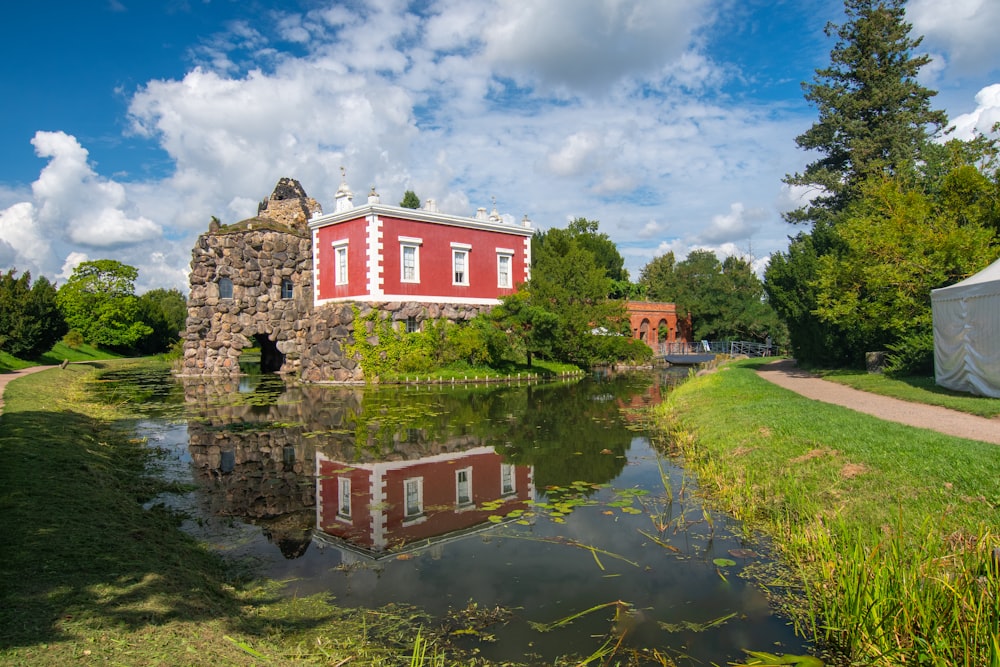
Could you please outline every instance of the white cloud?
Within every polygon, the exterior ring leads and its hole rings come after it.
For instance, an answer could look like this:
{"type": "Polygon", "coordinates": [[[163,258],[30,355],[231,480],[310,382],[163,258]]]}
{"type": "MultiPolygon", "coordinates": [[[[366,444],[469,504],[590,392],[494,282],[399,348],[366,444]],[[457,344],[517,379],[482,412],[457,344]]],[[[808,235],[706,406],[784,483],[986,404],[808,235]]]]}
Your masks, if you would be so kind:
{"type": "Polygon", "coordinates": [[[1000,58],[1000,40],[996,40],[996,28],[1000,23],[1000,4],[993,0],[911,0],[906,9],[907,19],[912,23],[915,35],[924,35],[925,47],[942,54],[937,57],[963,76],[995,71],[1000,58]]]}
{"type": "Polygon", "coordinates": [[[493,24],[483,35],[486,45],[485,55],[499,72],[523,81],[537,81],[550,86],[563,86],[576,90],[602,89],[621,79],[652,74],[684,53],[691,44],[694,31],[705,23],[709,3],[703,0],[674,3],[643,2],[639,0],[552,0],[540,3],[525,3],[514,0],[499,0],[493,24]]]}
{"type": "Polygon", "coordinates": [[[951,125],[956,129],[947,137],[965,140],[973,138],[977,132],[984,135],[998,136],[994,128],[1000,121],[1000,84],[994,84],[981,90],[975,97],[977,108],[972,112],[960,115],[951,120],[951,125]]]}
{"type": "MultiPolygon", "coordinates": [[[[434,198],[443,212],[469,215],[496,195],[500,212],[518,221],[526,213],[543,230],[579,216],[595,220],[618,243],[633,277],[664,246],[683,256],[692,248],[710,248],[722,254],[750,249],[764,257],[786,246],[789,227],[780,216],[816,193],[781,185],[781,178],[809,161],[793,141],[815,118],[789,109],[788,101],[749,103],[728,95],[738,68],[705,51],[705,35],[724,6],[716,0],[674,3],[633,0],[550,0],[541,4],[506,0],[432,0],[416,10],[400,0],[366,3],[311,3],[308,13],[281,12],[253,25],[238,22],[206,40],[193,54],[200,65],[173,79],[146,81],[129,99],[130,140],[161,148],[169,158],[170,176],[142,181],[99,176],[83,145],[63,133],[38,133],[36,150],[50,161],[30,191],[0,188],[0,260],[58,275],[71,253],[117,259],[139,267],[142,287],[184,287],[192,244],[214,214],[229,223],[250,216],[281,176],[295,177],[329,211],[344,166],[358,202],[373,184],[387,203],[397,203],[408,188],[424,199],[434,198]],[[291,41],[295,53],[277,50],[291,41]]],[[[949,67],[963,58],[961,11],[951,18],[927,1],[911,2],[911,21],[919,18],[949,67]]],[[[987,122],[996,104],[984,96],[971,124],[987,122]]],[[[995,8],[979,3],[975,22],[992,16],[995,8]]]]}

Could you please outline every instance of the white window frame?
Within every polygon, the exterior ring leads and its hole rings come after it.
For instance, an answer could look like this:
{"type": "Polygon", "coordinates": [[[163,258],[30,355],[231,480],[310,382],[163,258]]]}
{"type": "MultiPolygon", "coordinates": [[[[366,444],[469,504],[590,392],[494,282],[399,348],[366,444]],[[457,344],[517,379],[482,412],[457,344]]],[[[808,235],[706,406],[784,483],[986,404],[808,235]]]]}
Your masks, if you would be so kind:
{"type": "Polygon", "coordinates": [[[349,274],[349,256],[348,247],[349,243],[347,239],[332,242],[334,253],[334,284],[338,286],[348,284],[349,274]]]}
{"type": "Polygon", "coordinates": [[[338,477],[338,504],[337,517],[345,519],[351,519],[351,479],[347,477],[338,477]]]}
{"type": "Polygon", "coordinates": [[[451,243],[452,253],[452,276],[453,280],[452,284],[456,286],[470,286],[470,263],[471,245],[460,243],[451,243]],[[458,268],[459,257],[462,261],[463,268],[460,278],[458,268]]]}
{"type": "Polygon", "coordinates": [[[420,477],[404,479],[403,486],[404,496],[403,500],[404,510],[404,517],[406,520],[417,518],[423,515],[424,508],[423,501],[423,478],[420,477]],[[411,509],[410,500],[410,495],[411,487],[415,495],[416,504],[411,509]]]}
{"type": "Polygon", "coordinates": [[[456,506],[462,507],[471,505],[473,501],[472,476],[472,467],[467,467],[455,471],[456,506]],[[461,479],[464,474],[465,482],[461,479]],[[465,492],[463,496],[463,486],[465,492]]]}
{"type": "Polygon", "coordinates": [[[513,280],[512,276],[514,251],[511,249],[501,248],[497,248],[497,284],[498,288],[504,288],[508,289],[513,288],[513,280]],[[506,273],[502,269],[502,265],[506,262],[506,273]]]}
{"type": "Polygon", "coordinates": [[[514,464],[506,463],[501,463],[500,479],[501,485],[500,492],[501,496],[507,496],[516,493],[516,481],[515,468],[514,464]]]}
{"type": "Polygon", "coordinates": [[[283,300],[292,299],[294,298],[294,283],[290,278],[282,279],[281,288],[281,297],[283,300]]]}
{"type": "Polygon", "coordinates": [[[420,238],[400,236],[398,238],[400,245],[400,279],[402,283],[420,283],[420,248],[423,242],[420,238]],[[409,279],[406,275],[406,263],[405,259],[407,250],[412,250],[413,254],[413,274],[409,279]]]}

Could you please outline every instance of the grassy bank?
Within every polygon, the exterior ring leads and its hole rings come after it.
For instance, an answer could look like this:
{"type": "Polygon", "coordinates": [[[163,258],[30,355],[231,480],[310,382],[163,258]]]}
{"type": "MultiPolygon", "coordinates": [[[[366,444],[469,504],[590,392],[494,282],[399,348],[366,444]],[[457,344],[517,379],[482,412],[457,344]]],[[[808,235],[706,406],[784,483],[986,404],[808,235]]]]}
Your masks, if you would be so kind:
{"type": "Polygon", "coordinates": [[[105,360],[121,357],[119,355],[84,344],[71,348],[60,341],[48,352],[35,360],[26,360],[14,357],[7,353],[0,351],[0,373],[42,365],[58,365],[67,360],[71,362],[105,360]]]}
{"type": "MultiPolygon", "coordinates": [[[[0,597],[0,663],[18,665],[104,664],[157,665],[315,664],[392,665],[409,664],[423,618],[412,609],[392,608],[370,611],[337,608],[325,597],[281,601],[265,584],[256,583],[235,564],[225,562],[178,530],[176,517],[159,508],[143,509],[143,504],[163,489],[163,483],[145,476],[150,449],[110,426],[122,414],[90,401],[84,387],[97,370],[90,364],[51,369],[16,380],[8,386],[0,426],[0,597]]],[[[109,367],[155,361],[116,360],[97,363],[109,367]]]]}
{"type": "Polygon", "coordinates": [[[723,509],[772,536],[804,588],[805,609],[799,619],[802,631],[839,648],[861,663],[879,665],[1000,665],[1000,577],[991,553],[1000,543],[1000,450],[994,445],[958,439],[883,421],[839,407],[816,403],[759,379],[754,370],[761,360],[735,363],[685,384],[672,392],[659,417],[691,469],[697,472],[701,488],[723,509]]]}

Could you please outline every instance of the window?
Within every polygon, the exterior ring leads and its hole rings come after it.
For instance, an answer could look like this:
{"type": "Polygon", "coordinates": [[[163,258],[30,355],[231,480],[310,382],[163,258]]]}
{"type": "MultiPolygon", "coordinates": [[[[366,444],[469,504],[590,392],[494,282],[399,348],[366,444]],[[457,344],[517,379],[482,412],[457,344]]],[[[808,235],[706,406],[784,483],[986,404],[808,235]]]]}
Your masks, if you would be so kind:
{"type": "Polygon", "coordinates": [[[501,463],[501,495],[509,495],[515,493],[515,487],[514,464],[501,463]]]}
{"type": "Polygon", "coordinates": [[[414,333],[419,331],[419,327],[416,316],[409,316],[406,320],[405,329],[407,333],[414,333]]]}
{"type": "Polygon", "coordinates": [[[220,277],[218,281],[219,299],[233,299],[233,283],[231,279],[227,277],[220,277]]]}
{"type": "Polygon", "coordinates": [[[456,506],[468,505],[472,503],[471,480],[472,472],[472,468],[466,468],[456,471],[456,506]]]}
{"type": "Polygon", "coordinates": [[[293,297],[294,286],[292,281],[289,279],[283,279],[281,286],[281,299],[292,299],[293,297]]]}
{"type": "Polygon", "coordinates": [[[453,285],[469,285],[469,274],[468,259],[471,246],[466,244],[452,243],[453,267],[453,285]]]}
{"type": "Polygon", "coordinates": [[[338,477],[338,507],[337,516],[348,519],[351,518],[351,482],[350,478],[338,477]]]}
{"type": "Polygon", "coordinates": [[[511,272],[513,251],[509,251],[504,249],[497,249],[497,279],[499,288],[510,288],[513,286],[511,272]]]}
{"type": "Polygon", "coordinates": [[[335,257],[335,285],[344,285],[348,284],[348,240],[342,240],[333,242],[335,257]]]}
{"type": "Polygon", "coordinates": [[[423,514],[422,482],[422,478],[411,478],[404,481],[405,500],[404,513],[405,518],[413,518],[423,514]]]}
{"type": "Polygon", "coordinates": [[[419,250],[423,239],[417,238],[399,236],[401,252],[401,282],[408,283],[420,283],[419,250]]]}

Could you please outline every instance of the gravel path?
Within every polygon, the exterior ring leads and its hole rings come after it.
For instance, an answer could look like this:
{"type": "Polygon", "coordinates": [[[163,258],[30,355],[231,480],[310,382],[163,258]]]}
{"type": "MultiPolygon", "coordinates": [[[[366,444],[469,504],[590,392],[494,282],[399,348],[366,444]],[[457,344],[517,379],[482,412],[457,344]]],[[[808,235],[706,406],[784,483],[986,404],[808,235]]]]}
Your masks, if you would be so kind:
{"type": "Polygon", "coordinates": [[[825,380],[796,367],[794,360],[781,360],[761,367],[757,372],[761,377],[810,399],[838,405],[883,419],[954,436],[996,444],[1000,444],[1000,419],[989,419],[940,407],[910,402],[865,392],[843,385],[825,380]]]}

